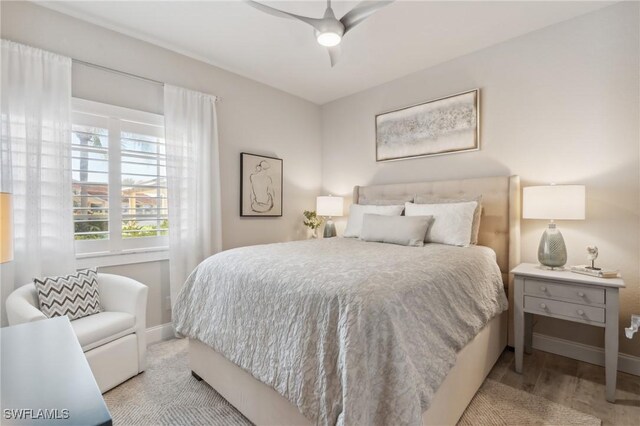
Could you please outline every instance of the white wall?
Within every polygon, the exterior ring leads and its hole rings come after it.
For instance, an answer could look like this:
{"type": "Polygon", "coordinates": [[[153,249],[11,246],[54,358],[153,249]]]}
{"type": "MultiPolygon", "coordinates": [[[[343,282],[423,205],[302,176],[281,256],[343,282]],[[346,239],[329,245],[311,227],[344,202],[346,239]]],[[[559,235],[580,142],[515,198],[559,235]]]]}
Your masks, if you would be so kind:
{"type": "MultiPolygon", "coordinates": [[[[550,183],[579,183],[587,185],[587,221],[558,223],[568,245],[570,264],[585,263],[585,245],[598,244],[601,265],[620,268],[628,287],[621,292],[621,324],[628,325],[631,312],[640,313],[640,286],[639,279],[640,243],[639,22],[638,2],[618,4],[532,33],[327,104],[322,107],[323,185],[326,192],[350,196],[353,185],[361,185],[514,174],[521,175],[523,186],[550,183]],[[448,95],[477,87],[481,89],[481,151],[385,163],[375,163],[374,116],[378,113],[448,95]]],[[[536,331],[589,344],[603,346],[602,329],[565,322],[541,320],[536,325],[536,331]]],[[[535,262],[538,242],[545,225],[544,221],[523,221],[522,248],[523,261],[535,262]]],[[[621,337],[621,352],[640,355],[640,344],[621,337]]]]}
{"type": "MultiPolygon", "coordinates": [[[[622,322],[627,324],[630,312],[640,312],[640,196],[638,3],[623,3],[532,33],[319,107],[280,91],[167,50],[25,2],[1,2],[1,37],[100,64],[223,97],[219,111],[223,190],[223,240],[225,248],[304,237],[299,213],[313,207],[322,182],[325,192],[350,196],[353,185],[359,185],[497,175],[520,174],[525,185],[551,182],[587,184],[587,221],[560,223],[569,247],[569,263],[583,263],[584,245],[599,245],[602,264],[620,268],[628,285],[622,292],[622,322]],[[482,149],[478,152],[376,164],[374,149],[374,115],[381,112],[477,87],[481,89],[482,149]],[[238,217],[239,157],[241,150],[284,157],[285,182],[284,217],[279,219],[247,219],[238,217]]],[[[75,65],[73,95],[103,102],[162,113],[161,87],[75,65]]],[[[167,261],[103,268],[141,280],[150,286],[149,327],[169,321],[171,313],[162,306],[168,293],[167,261]]],[[[602,345],[602,332],[591,327],[544,320],[535,325],[537,331],[590,344],[602,345]]],[[[533,263],[543,221],[523,221],[522,258],[533,263]]],[[[640,345],[622,338],[620,351],[640,356],[640,345]]],[[[10,284],[2,282],[3,302],[10,284]]]]}
{"type": "MultiPolygon", "coordinates": [[[[304,238],[306,233],[302,224],[302,210],[313,208],[321,185],[320,146],[320,111],[317,105],[270,87],[165,49],[26,2],[1,2],[1,37],[78,59],[222,97],[218,105],[222,192],[223,245],[225,249],[239,246],[304,238]],[[280,157],[284,159],[284,209],[282,218],[239,218],[239,154],[243,151],[280,157]]],[[[161,86],[79,65],[73,65],[73,96],[162,114],[162,90],[161,86]]],[[[170,321],[170,312],[162,307],[163,301],[169,293],[166,261],[105,268],[100,270],[131,276],[150,286],[148,327],[170,321]]],[[[2,281],[2,305],[14,284],[2,281]]]]}

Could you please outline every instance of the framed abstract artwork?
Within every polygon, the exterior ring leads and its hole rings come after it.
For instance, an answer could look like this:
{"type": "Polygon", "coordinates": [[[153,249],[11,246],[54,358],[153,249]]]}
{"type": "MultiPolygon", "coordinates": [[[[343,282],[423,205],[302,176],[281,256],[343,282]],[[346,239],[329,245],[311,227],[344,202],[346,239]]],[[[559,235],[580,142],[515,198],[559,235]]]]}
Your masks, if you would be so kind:
{"type": "Polygon", "coordinates": [[[241,174],[240,203],[240,216],[245,217],[278,217],[282,216],[283,172],[283,159],[247,153],[242,152],[241,155],[241,162],[240,166],[241,174]]]}
{"type": "Polygon", "coordinates": [[[469,91],[384,113],[376,115],[376,161],[387,161],[480,150],[480,126],[479,115],[480,95],[479,88],[469,91]]]}

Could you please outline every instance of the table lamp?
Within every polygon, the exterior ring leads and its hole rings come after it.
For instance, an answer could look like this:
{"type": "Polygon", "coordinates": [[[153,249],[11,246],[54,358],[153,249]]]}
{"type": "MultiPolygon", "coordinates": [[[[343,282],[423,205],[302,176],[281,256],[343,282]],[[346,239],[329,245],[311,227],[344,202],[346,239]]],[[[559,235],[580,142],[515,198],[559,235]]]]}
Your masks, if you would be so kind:
{"type": "Polygon", "coordinates": [[[0,263],[4,263],[13,260],[13,249],[12,228],[11,211],[12,213],[11,193],[0,192],[0,263]]]}
{"type": "Polygon", "coordinates": [[[551,185],[545,186],[532,186],[523,188],[523,219],[547,219],[551,221],[543,234],[538,249],[538,260],[543,267],[550,269],[562,269],[567,261],[567,254],[566,247],[563,237],[553,220],[585,220],[585,186],[581,185],[551,185]]]}
{"type": "Polygon", "coordinates": [[[317,197],[316,212],[317,216],[323,216],[328,217],[324,229],[323,237],[328,238],[337,236],[335,226],[332,220],[332,217],[343,216],[343,197],[335,197],[330,195],[328,196],[321,196],[317,197]]]}

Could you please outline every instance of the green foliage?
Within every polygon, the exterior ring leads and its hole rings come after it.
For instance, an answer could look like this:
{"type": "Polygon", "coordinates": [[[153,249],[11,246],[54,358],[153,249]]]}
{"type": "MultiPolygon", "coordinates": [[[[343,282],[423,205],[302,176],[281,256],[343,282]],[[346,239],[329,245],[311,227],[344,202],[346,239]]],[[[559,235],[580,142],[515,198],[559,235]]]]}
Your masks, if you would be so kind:
{"type": "MultiPolygon", "coordinates": [[[[131,238],[157,236],[164,236],[168,235],[168,220],[164,219],[161,223],[158,230],[154,225],[141,225],[135,220],[123,222],[122,231],[122,238],[131,238]]],[[[76,240],[87,240],[104,239],[108,238],[108,234],[94,234],[97,232],[108,231],[108,223],[105,218],[105,222],[79,222],[75,224],[75,233],[89,233],[91,234],[78,235],[74,236],[76,240]]]]}
{"type": "Polygon", "coordinates": [[[108,224],[105,220],[105,222],[81,222],[75,223],[75,233],[90,233],[88,234],[76,235],[75,238],[77,240],[88,240],[103,239],[107,238],[107,234],[98,234],[98,232],[107,231],[108,229],[108,224]]]}
{"type": "Polygon", "coordinates": [[[122,230],[122,238],[129,238],[146,237],[162,235],[168,235],[168,220],[164,219],[161,223],[159,228],[166,231],[158,231],[155,226],[151,225],[140,225],[134,220],[123,223],[122,230]]]}
{"type": "Polygon", "coordinates": [[[315,211],[304,211],[304,215],[306,219],[303,223],[304,223],[304,225],[313,230],[314,230],[318,229],[321,225],[323,223],[324,219],[318,217],[315,211]]]}
{"type": "MultiPolygon", "coordinates": [[[[103,210],[89,210],[83,218],[88,220],[92,219],[96,221],[81,221],[75,222],[75,233],[85,233],[87,234],[77,235],[75,237],[76,240],[87,240],[104,239],[108,238],[107,234],[102,234],[98,232],[108,231],[108,225],[107,212],[103,210]]],[[[79,207],[75,201],[74,203],[74,207],[79,207]]]]}

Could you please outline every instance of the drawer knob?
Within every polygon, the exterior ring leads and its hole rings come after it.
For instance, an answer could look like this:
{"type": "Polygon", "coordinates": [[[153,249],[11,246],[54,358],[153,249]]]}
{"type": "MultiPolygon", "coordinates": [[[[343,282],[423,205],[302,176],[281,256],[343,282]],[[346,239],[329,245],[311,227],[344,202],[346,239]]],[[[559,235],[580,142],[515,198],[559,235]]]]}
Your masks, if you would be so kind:
{"type": "Polygon", "coordinates": [[[580,297],[584,297],[585,296],[584,292],[578,292],[578,296],[580,297]]]}
{"type": "Polygon", "coordinates": [[[580,309],[578,310],[577,311],[578,315],[582,316],[584,315],[584,311],[580,309]]]}
{"type": "Polygon", "coordinates": [[[540,306],[540,308],[545,309],[547,308],[547,305],[545,303],[541,303],[540,306]]]}
{"type": "Polygon", "coordinates": [[[540,289],[542,292],[547,292],[547,287],[545,286],[541,286],[540,289]]]}

